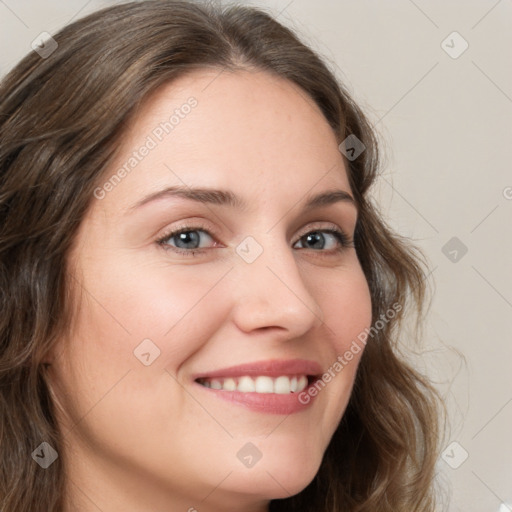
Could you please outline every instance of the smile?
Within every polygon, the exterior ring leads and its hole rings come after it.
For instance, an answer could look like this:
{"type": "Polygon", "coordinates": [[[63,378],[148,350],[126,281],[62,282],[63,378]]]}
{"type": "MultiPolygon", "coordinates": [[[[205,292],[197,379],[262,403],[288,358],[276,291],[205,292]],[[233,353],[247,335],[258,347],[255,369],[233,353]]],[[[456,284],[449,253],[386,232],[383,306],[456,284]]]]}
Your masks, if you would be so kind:
{"type": "Polygon", "coordinates": [[[274,414],[290,414],[303,411],[312,405],[313,400],[306,402],[299,400],[300,395],[317,381],[322,372],[322,368],[317,362],[299,359],[292,360],[269,360],[242,364],[195,375],[193,379],[198,388],[209,394],[213,397],[256,412],[274,414]]]}

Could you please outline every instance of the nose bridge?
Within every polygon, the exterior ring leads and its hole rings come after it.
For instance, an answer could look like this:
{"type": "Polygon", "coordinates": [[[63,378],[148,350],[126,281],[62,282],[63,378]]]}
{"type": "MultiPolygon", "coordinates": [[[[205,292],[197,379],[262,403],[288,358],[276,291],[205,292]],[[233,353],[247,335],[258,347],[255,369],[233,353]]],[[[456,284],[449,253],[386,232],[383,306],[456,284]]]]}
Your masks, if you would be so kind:
{"type": "Polygon", "coordinates": [[[281,238],[275,233],[270,232],[256,237],[246,237],[239,245],[236,250],[238,257],[236,263],[236,282],[237,290],[236,321],[243,330],[250,330],[261,327],[282,327],[289,331],[292,336],[298,336],[311,328],[316,323],[322,323],[322,310],[308,287],[298,266],[292,249],[283,237],[281,238]]]}

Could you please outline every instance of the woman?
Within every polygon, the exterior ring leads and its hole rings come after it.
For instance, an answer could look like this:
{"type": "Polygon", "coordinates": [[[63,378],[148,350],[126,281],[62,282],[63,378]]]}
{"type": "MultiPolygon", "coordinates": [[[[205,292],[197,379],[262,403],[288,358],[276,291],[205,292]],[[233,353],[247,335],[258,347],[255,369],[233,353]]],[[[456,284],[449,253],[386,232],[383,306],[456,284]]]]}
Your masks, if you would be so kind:
{"type": "Polygon", "coordinates": [[[45,49],[27,56],[5,79],[0,88],[1,335],[1,510],[6,511],[139,511],[434,511],[433,474],[437,453],[437,393],[397,352],[399,325],[407,309],[420,311],[424,295],[424,268],[412,248],[384,224],[368,193],[378,171],[377,143],[367,119],[320,59],[287,29],[259,10],[240,6],[225,8],[175,1],[132,2],[100,11],[63,29],[45,49]]]}

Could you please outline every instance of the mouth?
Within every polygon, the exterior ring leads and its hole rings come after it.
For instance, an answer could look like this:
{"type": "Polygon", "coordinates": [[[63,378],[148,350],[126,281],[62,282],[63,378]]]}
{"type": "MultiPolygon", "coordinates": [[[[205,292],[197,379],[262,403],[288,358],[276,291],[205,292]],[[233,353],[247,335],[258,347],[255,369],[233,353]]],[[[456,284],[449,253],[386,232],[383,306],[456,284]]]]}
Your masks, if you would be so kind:
{"type": "Polygon", "coordinates": [[[312,404],[313,398],[309,395],[306,401],[302,396],[321,376],[321,366],[314,361],[298,360],[275,360],[239,365],[195,376],[194,382],[201,388],[209,394],[237,405],[259,412],[277,414],[289,414],[301,411],[312,404]]]}

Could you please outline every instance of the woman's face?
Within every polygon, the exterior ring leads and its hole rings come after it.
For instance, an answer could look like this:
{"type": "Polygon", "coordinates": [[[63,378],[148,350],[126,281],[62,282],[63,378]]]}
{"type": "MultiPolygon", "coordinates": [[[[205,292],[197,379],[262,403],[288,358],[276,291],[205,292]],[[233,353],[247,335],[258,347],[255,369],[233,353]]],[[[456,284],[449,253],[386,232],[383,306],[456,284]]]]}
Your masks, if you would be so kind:
{"type": "Polygon", "coordinates": [[[343,159],[334,135],[315,103],[293,84],[263,72],[223,72],[198,70],[160,89],[141,106],[109,172],[104,175],[69,258],[70,283],[81,300],[71,335],[61,344],[52,361],[52,389],[63,410],[59,413],[66,444],[64,455],[75,501],[82,500],[82,510],[199,510],[265,510],[269,500],[299,493],[315,476],[325,450],[347,406],[362,350],[355,351],[353,341],[372,322],[369,290],[352,242],[357,215],[343,159]]]}

